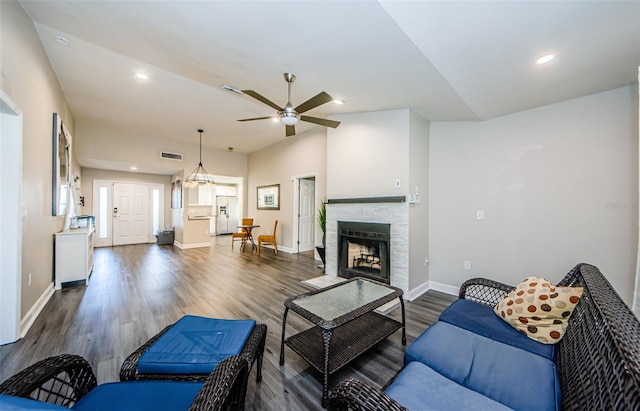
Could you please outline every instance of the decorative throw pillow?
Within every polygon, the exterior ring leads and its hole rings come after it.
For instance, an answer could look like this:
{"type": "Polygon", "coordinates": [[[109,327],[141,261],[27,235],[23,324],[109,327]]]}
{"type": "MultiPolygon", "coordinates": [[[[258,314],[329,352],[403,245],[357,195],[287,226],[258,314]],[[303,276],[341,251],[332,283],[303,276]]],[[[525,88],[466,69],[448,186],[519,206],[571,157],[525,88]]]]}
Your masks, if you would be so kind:
{"type": "Polygon", "coordinates": [[[569,318],[579,301],[583,291],[583,287],[568,287],[554,286],[545,278],[528,277],[494,307],[494,312],[515,329],[533,339],[546,344],[554,344],[560,341],[567,326],[569,318]]]}

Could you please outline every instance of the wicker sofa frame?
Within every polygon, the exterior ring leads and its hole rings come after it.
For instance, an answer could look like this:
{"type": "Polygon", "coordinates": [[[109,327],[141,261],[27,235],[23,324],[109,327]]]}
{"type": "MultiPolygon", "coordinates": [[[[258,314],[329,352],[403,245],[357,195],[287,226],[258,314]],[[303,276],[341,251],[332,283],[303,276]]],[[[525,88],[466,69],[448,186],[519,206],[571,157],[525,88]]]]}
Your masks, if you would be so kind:
{"type": "MultiPolygon", "coordinates": [[[[162,380],[189,381],[204,381],[208,376],[208,374],[142,374],[138,372],[137,365],[138,361],[145,351],[152,345],[173,326],[173,324],[166,327],[127,357],[121,366],[120,377],[120,381],[145,380],[153,379],[162,380]]],[[[260,382],[263,378],[261,373],[267,330],[266,324],[256,324],[244,346],[239,356],[245,359],[249,365],[249,373],[255,362],[257,362],[256,369],[256,381],[260,382]]]]}
{"type": "MultiPolygon", "coordinates": [[[[71,407],[97,386],[96,378],[89,363],[82,356],[67,354],[63,354],[42,360],[26,368],[8,379],[0,385],[0,394],[34,399],[39,401],[71,407]]],[[[188,411],[243,410],[249,370],[247,360],[238,356],[232,356],[220,362],[213,372],[207,376],[203,386],[194,399],[188,411]]]]}
{"type": "MultiPolygon", "coordinates": [[[[556,362],[561,386],[563,410],[640,410],[640,323],[596,266],[585,264],[578,264],[557,284],[561,286],[579,286],[584,288],[584,293],[570,320],[567,330],[557,349],[556,362]]],[[[383,410],[400,411],[406,409],[383,392],[357,380],[351,379],[339,383],[331,392],[329,406],[330,410],[383,410]]],[[[459,291],[459,297],[491,306],[495,305],[515,287],[487,279],[476,278],[464,282],[459,291]]],[[[392,379],[383,389],[390,385],[392,379]]]]}

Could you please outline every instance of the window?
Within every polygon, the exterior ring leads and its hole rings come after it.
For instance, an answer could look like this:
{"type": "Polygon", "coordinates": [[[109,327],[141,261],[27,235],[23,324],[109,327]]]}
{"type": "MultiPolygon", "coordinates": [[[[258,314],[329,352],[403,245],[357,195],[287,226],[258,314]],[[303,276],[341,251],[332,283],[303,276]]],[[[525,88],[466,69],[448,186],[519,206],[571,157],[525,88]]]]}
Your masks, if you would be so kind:
{"type": "Polygon", "coordinates": [[[109,219],[108,210],[108,187],[99,187],[99,207],[98,230],[98,238],[103,239],[108,238],[108,223],[109,219]]]}
{"type": "Polygon", "coordinates": [[[153,189],[152,192],[152,231],[154,234],[158,232],[160,228],[160,189],[153,189]]]}

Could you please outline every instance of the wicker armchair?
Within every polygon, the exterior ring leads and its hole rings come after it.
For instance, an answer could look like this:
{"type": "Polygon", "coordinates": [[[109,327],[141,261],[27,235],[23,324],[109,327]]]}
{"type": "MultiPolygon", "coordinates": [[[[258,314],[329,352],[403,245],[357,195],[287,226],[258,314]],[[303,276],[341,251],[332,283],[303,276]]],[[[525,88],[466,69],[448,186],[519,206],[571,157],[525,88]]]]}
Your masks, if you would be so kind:
{"type": "MultiPolygon", "coordinates": [[[[42,360],[28,367],[0,384],[0,394],[32,399],[71,408],[91,391],[98,388],[95,376],[88,362],[79,355],[64,354],[42,360]]],[[[243,409],[248,377],[248,366],[246,361],[240,357],[234,356],[223,360],[208,377],[204,384],[195,397],[189,409],[191,411],[218,410],[239,410],[243,409]]],[[[121,384],[129,383],[114,383],[110,386],[121,384]]]]}

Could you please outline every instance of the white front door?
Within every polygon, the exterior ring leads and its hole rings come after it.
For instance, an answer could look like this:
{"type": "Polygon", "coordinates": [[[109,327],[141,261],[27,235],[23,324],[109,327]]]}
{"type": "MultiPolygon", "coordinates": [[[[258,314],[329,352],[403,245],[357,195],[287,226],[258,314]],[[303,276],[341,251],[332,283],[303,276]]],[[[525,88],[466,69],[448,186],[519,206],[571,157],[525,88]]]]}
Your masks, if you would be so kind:
{"type": "Polygon", "coordinates": [[[149,218],[148,212],[149,208],[149,203],[148,186],[143,184],[119,183],[114,183],[113,220],[113,246],[121,245],[145,243],[149,242],[148,232],[149,218]]]}
{"type": "Polygon", "coordinates": [[[299,240],[298,252],[308,251],[314,249],[315,208],[314,209],[315,199],[315,181],[311,179],[299,179],[299,222],[298,226],[299,230],[299,240]]]}

